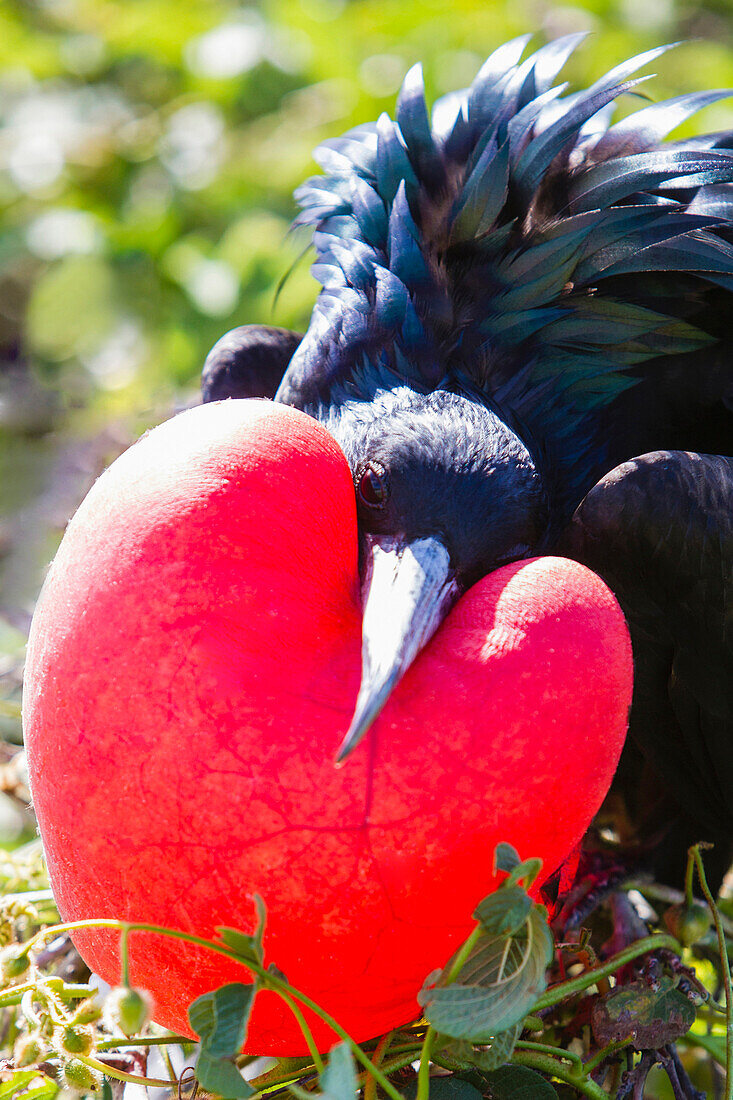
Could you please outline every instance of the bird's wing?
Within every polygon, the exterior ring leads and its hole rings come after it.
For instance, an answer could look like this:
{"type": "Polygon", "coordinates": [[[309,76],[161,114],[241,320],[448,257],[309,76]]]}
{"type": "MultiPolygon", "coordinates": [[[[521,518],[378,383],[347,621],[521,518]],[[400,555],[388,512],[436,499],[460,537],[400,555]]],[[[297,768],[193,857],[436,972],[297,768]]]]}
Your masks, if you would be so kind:
{"type": "Polygon", "coordinates": [[[292,357],[302,339],[302,335],[285,329],[262,325],[246,325],[234,329],[224,335],[209,352],[202,371],[201,386],[203,401],[208,402],[230,398],[273,397],[292,357]]]}
{"type": "Polygon", "coordinates": [[[591,567],[607,581],[625,611],[632,636],[635,665],[635,682],[631,721],[632,734],[680,807],[709,832],[706,838],[729,844],[733,836],[733,458],[678,451],[657,451],[629,461],[610,472],[588,494],[573,516],[568,546],[571,555],[591,567]]]}

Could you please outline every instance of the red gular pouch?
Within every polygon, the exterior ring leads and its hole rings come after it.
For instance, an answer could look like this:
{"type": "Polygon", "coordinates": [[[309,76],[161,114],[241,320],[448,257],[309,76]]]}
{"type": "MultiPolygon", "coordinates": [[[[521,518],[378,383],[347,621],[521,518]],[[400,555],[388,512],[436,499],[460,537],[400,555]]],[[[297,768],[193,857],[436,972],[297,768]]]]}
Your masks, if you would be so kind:
{"type": "MultiPolygon", "coordinates": [[[[497,884],[491,864],[496,843],[509,841],[523,857],[539,856],[549,874],[576,845],[607,790],[624,740],[632,681],[630,646],[622,613],[601,579],[577,563],[550,557],[515,563],[486,576],[463,596],[402,680],[367,736],[341,768],[333,763],[351,716],[359,685],[361,620],[355,506],[351,475],[340,449],[323,427],[300,411],[263,401],[228,401],[190,409],[145,435],[98,480],[69,526],[39,600],[29,642],[24,709],[32,790],[55,896],[63,919],[110,918],[161,925],[211,939],[222,925],[253,931],[255,893],[266,905],[265,957],[361,1041],[417,1016],[416,996],[427,973],[444,963],[472,928],[472,909],[497,884]]],[[[190,1035],[186,1007],[196,997],[226,982],[251,980],[243,965],[151,932],[131,934],[130,980],[152,994],[157,1022],[190,1035]]],[[[272,991],[256,996],[245,1049],[256,1054],[299,1055],[307,1048],[288,1006],[272,991]]],[[[74,939],[89,965],[112,985],[120,981],[119,932],[102,929],[75,933],[74,939]]],[[[318,1047],[327,1049],[336,1036],[307,1011],[318,1047]]]]}

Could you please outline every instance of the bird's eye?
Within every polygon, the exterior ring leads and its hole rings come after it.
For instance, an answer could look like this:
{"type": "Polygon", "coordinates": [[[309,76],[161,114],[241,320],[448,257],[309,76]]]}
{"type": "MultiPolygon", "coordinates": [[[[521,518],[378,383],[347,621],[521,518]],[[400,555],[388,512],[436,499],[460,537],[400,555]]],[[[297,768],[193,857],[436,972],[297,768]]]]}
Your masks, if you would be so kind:
{"type": "Polygon", "coordinates": [[[369,462],[358,472],[356,481],[357,495],[360,503],[372,509],[379,509],[385,505],[389,497],[389,487],[387,473],[381,464],[374,462],[369,462]]]}

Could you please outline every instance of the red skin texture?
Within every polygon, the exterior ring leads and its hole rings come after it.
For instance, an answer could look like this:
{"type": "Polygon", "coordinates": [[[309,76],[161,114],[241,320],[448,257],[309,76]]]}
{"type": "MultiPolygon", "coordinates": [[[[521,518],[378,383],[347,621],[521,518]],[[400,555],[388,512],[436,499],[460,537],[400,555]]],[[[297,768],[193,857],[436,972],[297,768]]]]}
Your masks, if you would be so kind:
{"type": "MultiPolygon", "coordinates": [[[[70,524],[39,601],[29,644],[24,708],[32,790],[56,900],[64,920],[108,917],[153,923],[211,937],[220,924],[253,930],[255,892],[267,903],[266,956],[361,1041],[415,1017],[416,995],[427,973],[443,964],[472,928],[471,910],[495,885],[491,858],[496,843],[508,840],[524,857],[540,855],[549,874],[579,840],[607,790],[623,743],[632,683],[630,647],[622,613],[601,580],[578,564],[550,557],[506,566],[478,583],[462,598],[394,693],[370,734],[341,769],[332,764],[355,702],[360,672],[360,622],[354,494],[349,470],[337,444],[319,424],[297,410],[256,400],[210,404],[185,412],[144,437],[100,478],[70,524]]],[[[131,936],[131,981],[152,991],[159,1023],[190,1034],[185,1010],[192,999],[226,981],[248,981],[247,970],[218,956],[147,932],[131,936]]],[[[307,1049],[288,1008],[272,993],[262,993],[256,999],[246,1046],[253,1054],[300,1055],[307,1049]]],[[[119,934],[95,930],[74,937],[87,962],[110,983],[119,981],[119,934]]],[[[334,1041],[333,1032],[309,1015],[322,1050],[334,1041]]]]}

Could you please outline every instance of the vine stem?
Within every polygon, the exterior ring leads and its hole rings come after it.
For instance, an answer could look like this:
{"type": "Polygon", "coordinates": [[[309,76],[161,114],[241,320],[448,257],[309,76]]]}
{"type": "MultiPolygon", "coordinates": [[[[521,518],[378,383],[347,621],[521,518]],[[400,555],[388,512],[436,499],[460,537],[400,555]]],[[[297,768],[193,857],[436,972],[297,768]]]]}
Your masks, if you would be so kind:
{"type": "MultiPolygon", "coordinates": [[[[164,1047],[161,1052],[161,1057],[165,1065],[165,1068],[170,1078],[178,1080],[178,1087],[177,1092],[180,1092],[181,1087],[180,1082],[180,1074],[177,1074],[172,1062],[169,1047],[164,1047]]],[[[146,1073],[147,1071],[147,1058],[145,1063],[146,1073]]]]}
{"type": "Polygon", "coordinates": [[[193,1042],[187,1037],[174,1034],[159,1036],[127,1038],[123,1037],[101,1041],[96,1044],[96,1049],[101,1052],[111,1051],[128,1047],[146,1047],[179,1045],[193,1042]]]}
{"type": "MultiPolygon", "coordinates": [[[[422,1047],[418,1072],[418,1076],[416,1100],[429,1100],[429,1074],[430,1060],[433,1050],[437,1033],[433,1027],[429,1026],[425,1035],[422,1047]]],[[[456,979],[483,931],[481,925],[477,925],[456,954],[447,972],[444,985],[451,985],[456,979]]]]}
{"type": "Polygon", "coordinates": [[[428,1100],[429,1096],[429,1072],[431,1055],[433,1050],[433,1046],[437,1033],[432,1027],[429,1027],[425,1036],[422,1047],[418,1072],[418,1076],[416,1100],[428,1100]]]}
{"type": "Polygon", "coordinates": [[[128,1083],[140,1085],[144,1087],[157,1087],[174,1088],[179,1083],[174,1079],[170,1080],[150,1078],[127,1073],[116,1069],[97,1059],[87,1055],[76,1054],[74,1057],[92,1069],[105,1075],[128,1083]]]}
{"type": "Polygon", "coordinates": [[[551,988],[536,1001],[532,1009],[534,1015],[543,1010],[557,1004],[566,998],[582,992],[602,979],[608,977],[636,958],[656,950],[670,950],[680,955],[683,947],[670,935],[661,933],[644,937],[607,960],[604,964],[593,968],[577,978],[556,985],[551,988]]]}
{"type": "Polygon", "coordinates": [[[348,1045],[354,1056],[374,1078],[391,1100],[403,1100],[401,1094],[371,1061],[361,1048],[338,1022],[304,993],[282,980],[252,959],[244,959],[234,950],[223,944],[214,943],[201,937],[156,925],[139,922],[124,922],[112,919],[90,919],[59,924],[42,930],[27,942],[30,947],[50,936],[66,932],[104,928],[120,932],[127,927],[128,933],[145,932],[183,941],[233,960],[262,979],[264,986],[287,998],[293,998],[309,1009],[325,1023],[348,1045]]]}
{"type": "Polygon", "coordinates": [[[716,929],[725,993],[726,1015],[726,1061],[725,1100],[733,1100],[733,989],[725,935],[718,909],[706,879],[699,845],[694,845],[689,850],[690,857],[694,859],[701,888],[710,909],[716,929]]]}
{"type": "Polygon", "coordinates": [[[696,863],[692,849],[689,849],[685,878],[685,903],[688,908],[692,906],[694,901],[693,892],[693,887],[695,867],[696,863]]]}
{"type": "Polygon", "coordinates": [[[296,1070],[291,1067],[277,1075],[278,1063],[274,1067],[262,1074],[248,1081],[249,1086],[256,1089],[263,1096],[274,1090],[279,1089],[286,1085],[298,1081],[301,1077],[311,1076],[316,1069],[315,1065],[310,1064],[304,1065],[296,1070]]]}
{"type": "Polygon", "coordinates": [[[388,1062],[384,1063],[384,1072],[391,1074],[410,1065],[415,1061],[415,1057],[419,1054],[419,1050],[415,1049],[412,1053],[403,1053],[390,1058],[388,1062]]]}
{"type": "Polygon", "coordinates": [[[616,1053],[629,1047],[631,1041],[627,1039],[624,1040],[611,1042],[605,1047],[598,1051],[594,1056],[584,1063],[585,1074],[589,1074],[594,1070],[607,1058],[616,1053]]]}
{"type": "MultiPolygon", "coordinates": [[[[0,994],[0,1009],[20,1004],[25,993],[36,988],[36,983],[26,983],[20,986],[14,986],[0,994]]],[[[59,990],[57,994],[61,1000],[85,999],[97,991],[88,985],[66,985],[59,990]]]]}
{"type": "Polygon", "coordinates": [[[445,984],[450,984],[455,981],[479,938],[483,931],[481,926],[477,925],[456,954],[447,975],[445,984]]]}
{"type": "Polygon", "coordinates": [[[575,1068],[575,1072],[582,1073],[584,1069],[582,1058],[578,1055],[570,1051],[561,1049],[547,1044],[536,1043],[528,1040],[517,1040],[514,1050],[526,1050],[546,1054],[555,1058],[563,1059],[571,1063],[575,1068]]]}
{"type": "Polygon", "coordinates": [[[574,1073],[572,1068],[566,1066],[556,1058],[539,1052],[521,1049],[515,1051],[512,1057],[512,1063],[536,1070],[563,1081],[592,1100],[609,1100],[608,1094],[602,1088],[589,1078],[574,1073]]]}
{"type": "Polygon", "coordinates": [[[324,1072],[324,1064],[316,1045],[311,1030],[298,1006],[294,1002],[291,997],[281,992],[280,994],[282,998],[287,1004],[299,1025],[307,1044],[311,1057],[319,1075],[324,1072]]]}
{"type": "MultiPolygon", "coordinates": [[[[385,1056],[395,1033],[394,1029],[381,1037],[373,1053],[372,1058],[373,1063],[377,1068],[381,1069],[383,1065],[385,1056]]],[[[369,1075],[366,1080],[364,1088],[364,1100],[377,1100],[377,1091],[375,1078],[369,1075]]]]}
{"type": "Polygon", "coordinates": [[[130,987],[129,964],[129,926],[123,926],[121,933],[120,944],[121,968],[121,979],[122,985],[128,988],[130,987]]]}

